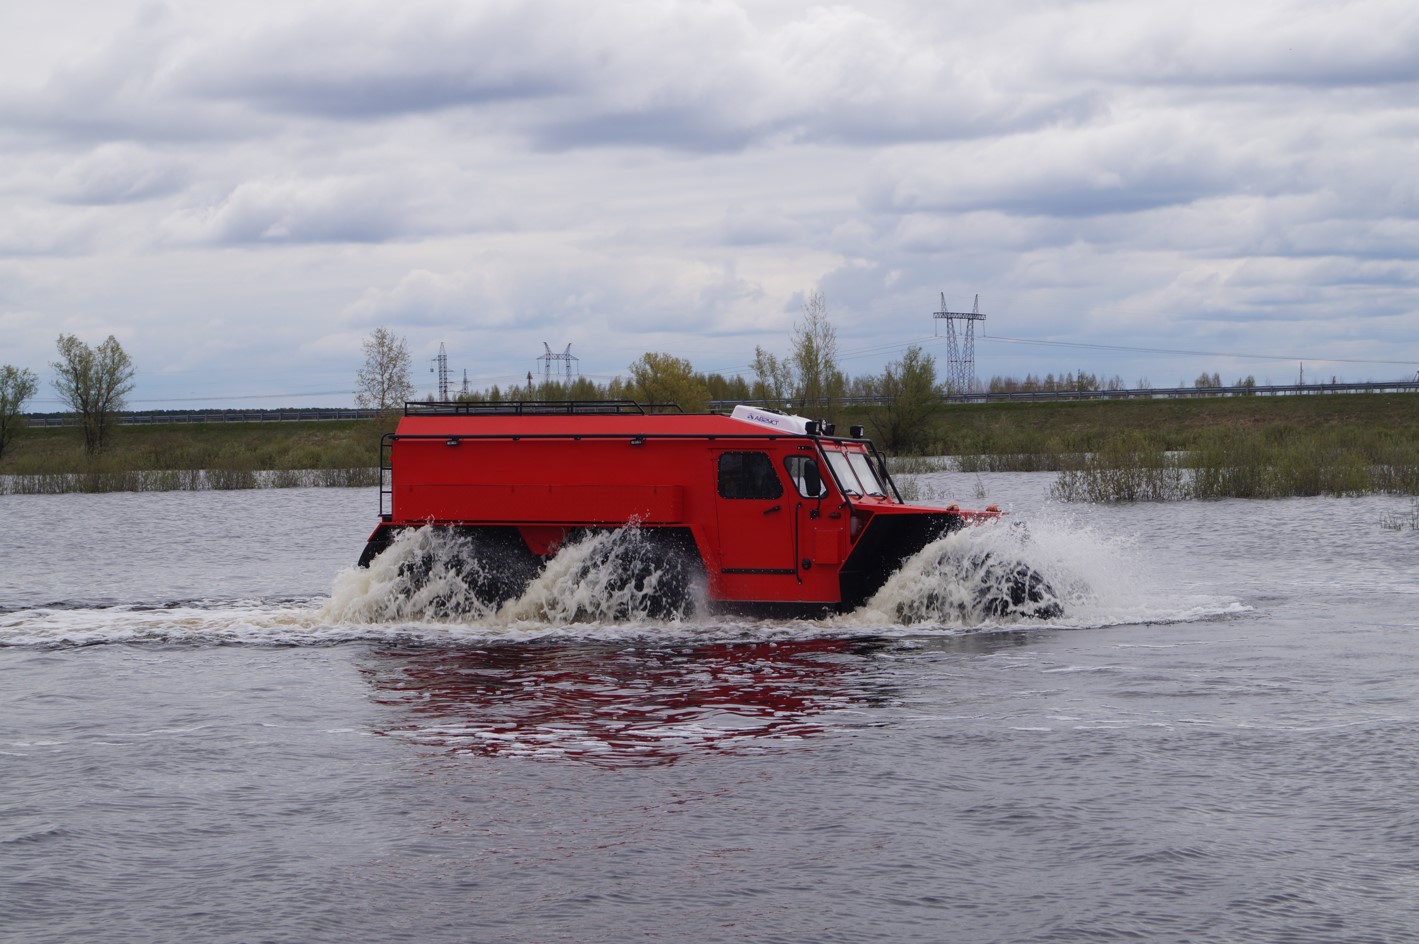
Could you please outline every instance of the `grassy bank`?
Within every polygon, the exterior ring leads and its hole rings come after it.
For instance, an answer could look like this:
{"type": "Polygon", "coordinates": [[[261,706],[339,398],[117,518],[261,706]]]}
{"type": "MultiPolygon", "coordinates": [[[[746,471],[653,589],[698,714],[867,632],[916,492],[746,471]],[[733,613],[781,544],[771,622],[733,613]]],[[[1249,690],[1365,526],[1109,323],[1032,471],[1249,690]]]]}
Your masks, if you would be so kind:
{"type": "MultiPolygon", "coordinates": [[[[1419,494],[1419,398],[1410,393],[1300,396],[940,405],[928,419],[929,454],[952,457],[951,466],[963,471],[1049,471],[1059,473],[1055,493],[1065,500],[1100,501],[1375,493],[1419,494]]],[[[0,463],[0,493],[376,484],[381,425],[374,420],[122,426],[115,430],[111,446],[99,457],[85,457],[77,428],[26,429],[0,463]]],[[[872,423],[869,409],[843,409],[838,424],[872,423]]],[[[908,461],[898,469],[922,472],[908,461]]]]}
{"type": "Polygon", "coordinates": [[[79,430],[57,427],[26,429],[0,463],[0,494],[331,486],[365,486],[378,484],[379,441],[384,429],[375,420],[186,424],[117,427],[106,451],[95,457],[85,456],[79,430]]]}
{"type": "Polygon", "coordinates": [[[1387,436],[1419,441],[1419,398],[1412,394],[1370,394],[1275,397],[1242,397],[1171,400],[1081,401],[1054,403],[953,404],[942,407],[933,420],[931,453],[950,456],[1043,457],[1036,465],[1046,465],[1056,457],[1101,451],[1124,439],[1166,452],[1190,451],[1207,443],[1219,429],[1276,440],[1300,433],[1357,434],[1375,438],[1387,436]]]}

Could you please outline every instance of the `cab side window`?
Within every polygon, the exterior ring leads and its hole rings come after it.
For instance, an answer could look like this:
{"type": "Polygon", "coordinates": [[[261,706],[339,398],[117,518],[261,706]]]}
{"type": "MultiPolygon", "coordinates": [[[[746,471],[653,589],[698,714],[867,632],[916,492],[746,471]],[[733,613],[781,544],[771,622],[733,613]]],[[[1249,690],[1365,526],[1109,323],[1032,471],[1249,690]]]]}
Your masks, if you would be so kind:
{"type": "Polygon", "coordinates": [[[718,462],[718,492],[720,497],[732,499],[777,499],[783,495],[782,484],[767,453],[757,452],[728,452],[720,455],[718,462]]]}
{"type": "Polygon", "coordinates": [[[785,458],[784,465],[791,481],[801,496],[808,498],[822,498],[828,493],[816,460],[807,456],[790,456],[785,458]]]}

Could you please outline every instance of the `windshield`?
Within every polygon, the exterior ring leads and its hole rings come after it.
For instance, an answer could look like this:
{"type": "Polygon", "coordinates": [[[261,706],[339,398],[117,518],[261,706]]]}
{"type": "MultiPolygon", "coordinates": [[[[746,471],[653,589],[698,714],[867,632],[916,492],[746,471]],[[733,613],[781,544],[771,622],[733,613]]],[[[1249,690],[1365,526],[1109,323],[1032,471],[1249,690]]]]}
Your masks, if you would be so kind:
{"type": "Polygon", "coordinates": [[[864,494],[862,485],[859,481],[847,457],[840,452],[833,449],[824,449],[823,451],[834,474],[846,495],[850,497],[860,497],[864,494]]]}
{"type": "Polygon", "coordinates": [[[875,497],[886,497],[886,491],[865,453],[855,451],[846,453],[853,468],[867,495],[875,497]]]}

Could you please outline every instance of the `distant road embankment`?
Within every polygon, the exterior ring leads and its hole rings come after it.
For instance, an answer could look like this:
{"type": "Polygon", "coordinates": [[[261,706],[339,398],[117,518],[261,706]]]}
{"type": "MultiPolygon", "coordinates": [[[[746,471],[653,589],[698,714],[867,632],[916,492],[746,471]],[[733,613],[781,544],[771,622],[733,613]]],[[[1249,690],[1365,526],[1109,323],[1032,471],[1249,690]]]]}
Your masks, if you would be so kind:
{"type": "Polygon", "coordinates": [[[1192,387],[1073,391],[1069,390],[1027,391],[957,395],[945,399],[951,402],[995,402],[1057,400],[1120,400],[1255,396],[1285,396],[1419,392],[1419,380],[1412,381],[1212,387],[1192,387]]]}
{"type": "Polygon", "coordinates": [[[1016,400],[1175,400],[1209,396],[1308,396],[1329,393],[1419,393],[1419,380],[1394,380],[1387,383],[1280,383],[1263,386],[1175,386],[1171,388],[1150,388],[1130,390],[1020,390],[1010,393],[968,393],[964,395],[944,397],[950,403],[1004,403],[1016,400]]]}
{"type": "MultiPolygon", "coordinates": [[[[1207,388],[1189,387],[1106,390],[1045,390],[989,393],[982,392],[942,397],[942,403],[986,403],[1032,401],[1185,399],[1251,396],[1298,396],[1419,392],[1419,380],[1413,381],[1313,384],[1239,386],[1207,388]]],[[[317,409],[223,410],[132,412],[118,413],[118,422],[127,425],[195,423],[255,423],[373,419],[377,411],[343,408],[317,409]]],[[[30,426],[67,426],[77,424],[76,415],[63,413],[38,413],[26,415],[30,426]]],[[[779,401],[711,401],[712,410],[728,410],[740,402],[775,407],[779,401]]],[[[868,405],[885,402],[887,398],[849,397],[842,400],[844,406],[868,405]]]]}
{"type": "MultiPolygon", "coordinates": [[[[350,420],[369,419],[376,415],[376,410],[332,409],[221,410],[137,412],[124,412],[117,414],[118,422],[125,425],[147,425],[177,423],[247,423],[350,420]]],[[[26,421],[31,426],[64,426],[77,424],[77,415],[70,413],[27,414],[26,421]]]]}
{"type": "MultiPolygon", "coordinates": [[[[1419,380],[1394,380],[1384,383],[1280,383],[1263,386],[1175,386],[1171,388],[1143,388],[1127,390],[1015,390],[1009,393],[954,393],[940,398],[945,403],[997,403],[1036,402],[1040,400],[1189,400],[1201,397],[1252,396],[1310,396],[1331,393],[1419,393],[1419,380]]],[[[844,406],[868,406],[888,400],[882,396],[843,396],[844,406]]],[[[712,402],[711,407],[732,406],[729,402],[712,402]]],[[[748,400],[752,403],[772,403],[767,400],[748,400]]]]}

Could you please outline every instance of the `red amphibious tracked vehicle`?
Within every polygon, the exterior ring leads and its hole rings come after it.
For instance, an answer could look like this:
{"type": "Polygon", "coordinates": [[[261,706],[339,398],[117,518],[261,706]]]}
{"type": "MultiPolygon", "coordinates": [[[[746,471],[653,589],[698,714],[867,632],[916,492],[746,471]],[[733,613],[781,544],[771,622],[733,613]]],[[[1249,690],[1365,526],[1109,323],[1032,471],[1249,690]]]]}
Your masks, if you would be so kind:
{"type": "MultiPolygon", "coordinates": [[[[493,606],[518,597],[559,549],[592,533],[633,527],[644,550],[622,579],[640,584],[652,576],[662,614],[682,614],[691,595],[717,611],[819,614],[855,609],[873,596],[902,564],[931,542],[966,525],[990,522],[1002,515],[994,506],[982,511],[905,504],[876,449],[855,426],[848,437],[836,437],[833,426],[769,410],[737,406],[730,415],[657,412],[629,401],[409,404],[395,432],[384,437],[380,520],[359,562],[366,567],[407,529],[440,528],[481,563],[462,572],[477,598],[493,606]]],[[[1006,578],[980,587],[984,612],[1049,618],[1061,609],[1050,586],[1028,565],[1012,562],[995,566],[1006,578]]]]}

